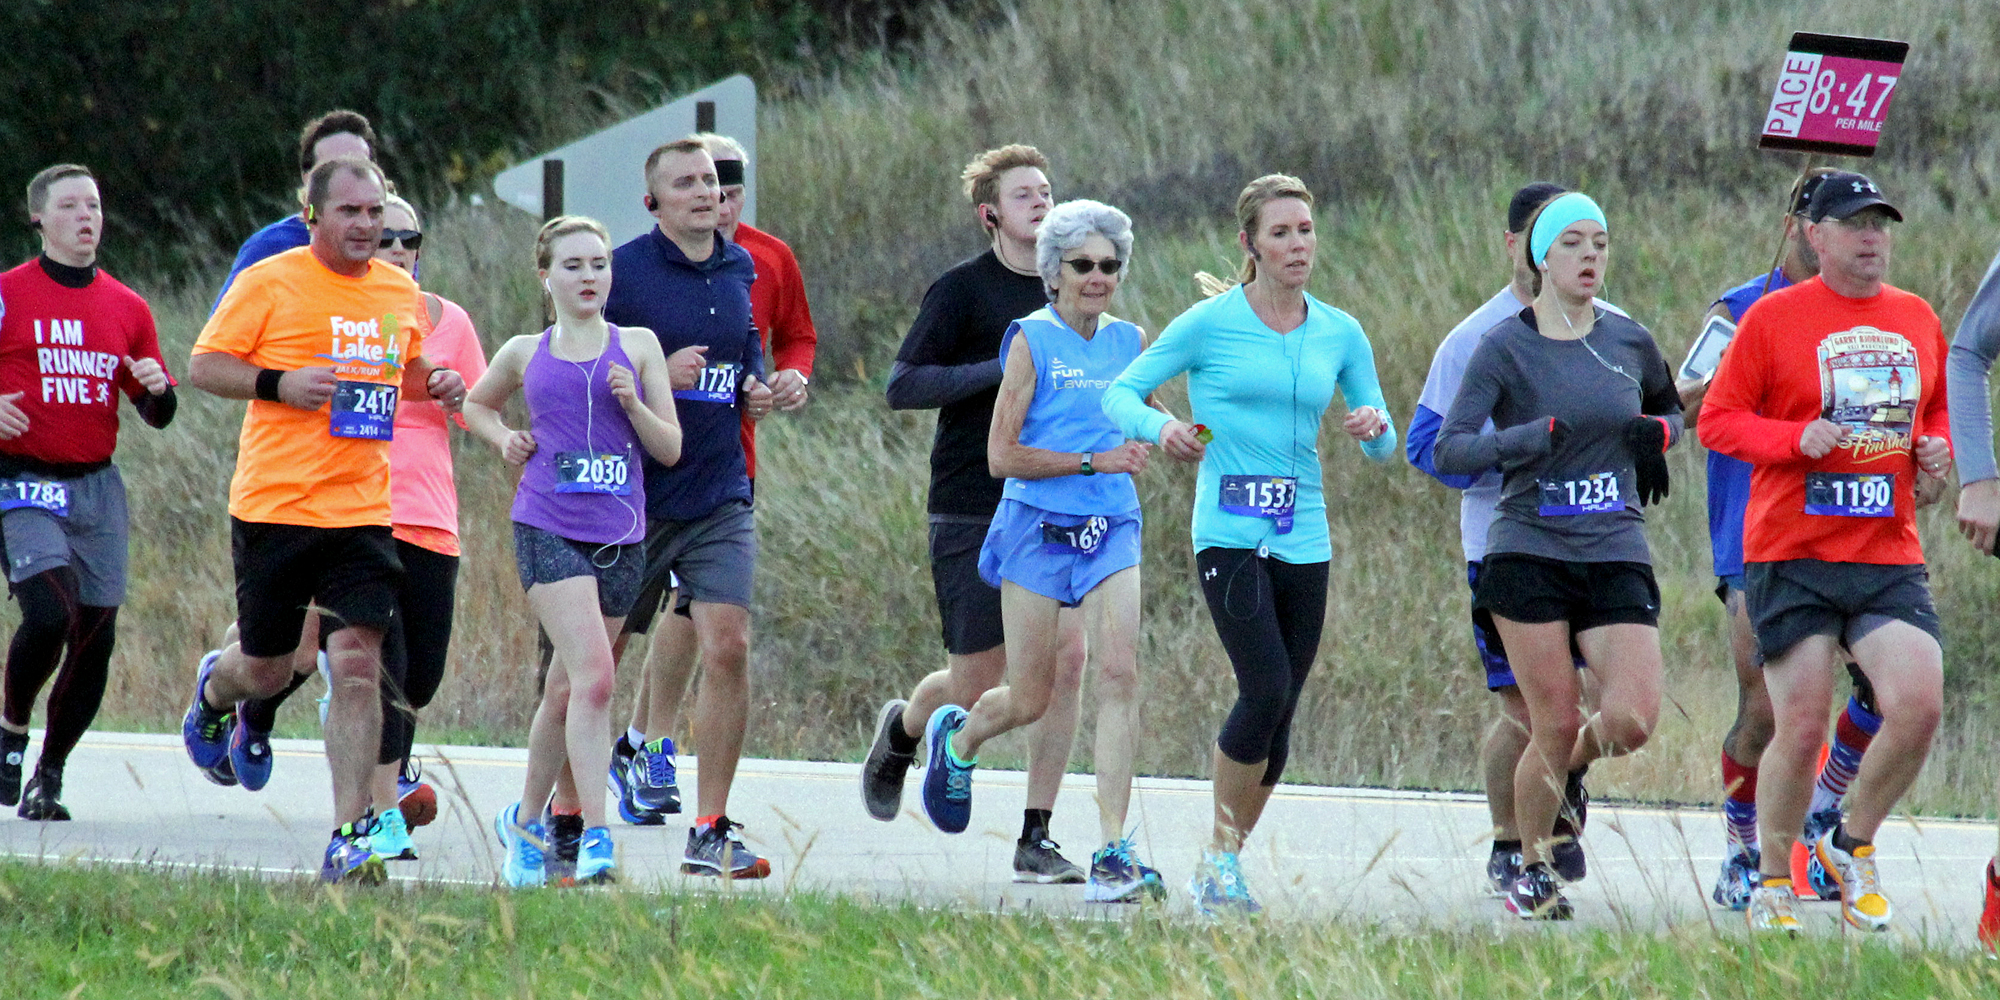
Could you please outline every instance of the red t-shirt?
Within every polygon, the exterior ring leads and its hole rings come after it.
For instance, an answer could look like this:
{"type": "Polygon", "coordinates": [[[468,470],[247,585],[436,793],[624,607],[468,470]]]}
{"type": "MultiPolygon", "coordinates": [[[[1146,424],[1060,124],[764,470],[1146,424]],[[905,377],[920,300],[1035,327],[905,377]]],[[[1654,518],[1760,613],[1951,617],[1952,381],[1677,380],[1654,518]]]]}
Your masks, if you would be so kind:
{"type": "Polygon", "coordinates": [[[119,431],[118,390],[136,401],[147,392],[123,364],[124,357],[162,359],[153,317],[143,297],[100,269],[89,285],[79,289],[60,285],[45,272],[37,258],[0,274],[0,393],[22,393],[15,402],[31,423],[25,435],[0,443],[0,452],[48,463],[92,463],[110,460],[119,431]]]}
{"type": "Polygon", "coordinates": [[[1744,535],[1745,561],[1760,562],[1799,559],[1890,565],[1920,564],[1925,560],[1915,524],[1915,441],[1923,436],[1950,438],[1944,368],[1948,348],[1937,315],[1919,296],[1890,286],[1868,299],[1847,299],[1816,278],[1763,297],[1747,311],[1704,402],[1697,429],[1704,446],[1754,464],[1744,535]],[[1821,417],[1846,427],[1850,437],[1821,459],[1807,459],[1798,448],[1805,425],[1821,417]]]}
{"type": "MultiPolygon", "coordinates": [[[[767,372],[772,375],[791,368],[810,378],[817,338],[799,266],[787,243],[747,224],[739,224],[735,241],[751,254],[757,275],[750,291],[753,323],[763,335],[767,372]]],[[[745,416],[742,422],[742,439],[749,477],[756,477],[754,434],[756,422],[745,416]]]]}

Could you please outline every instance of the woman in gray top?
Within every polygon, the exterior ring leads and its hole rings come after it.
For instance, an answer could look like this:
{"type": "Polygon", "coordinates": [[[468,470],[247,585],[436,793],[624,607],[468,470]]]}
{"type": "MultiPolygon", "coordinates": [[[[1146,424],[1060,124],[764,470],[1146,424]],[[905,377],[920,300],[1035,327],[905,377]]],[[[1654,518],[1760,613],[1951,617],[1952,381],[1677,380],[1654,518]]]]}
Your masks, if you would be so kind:
{"type": "Polygon", "coordinates": [[[1475,602],[1476,612],[1493,618],[1530,713],[1530,746],[1515,773],[1518,819],[1524,836],[1522,875],[1504,897],[1508,910],[1528,919],[1567,919],[1572,913],[1557,884],[1582,878],[1582,772],[1596,758],[1625,754],[1645,743],[1658,717],[1661,663],[1657,626],[1659,600],[1639,507],[1667,495],[1664,451],[1683,432],[1679,402],[1668,367],[1645,328],[1594,303],[1609,255],[1602,210],[1588,197],[1574,192],[1549,201],[1531,222],[1524,252],[1536,275],[1534,303],[1484,335],[1436,441],[1436,465],[1443,473],[1478,474],[1497,467],[1505,475],[1501,500],[1475,602]],[[1572,648],[1597,675],[1598,712],[1585,720],[1572,648]]]}

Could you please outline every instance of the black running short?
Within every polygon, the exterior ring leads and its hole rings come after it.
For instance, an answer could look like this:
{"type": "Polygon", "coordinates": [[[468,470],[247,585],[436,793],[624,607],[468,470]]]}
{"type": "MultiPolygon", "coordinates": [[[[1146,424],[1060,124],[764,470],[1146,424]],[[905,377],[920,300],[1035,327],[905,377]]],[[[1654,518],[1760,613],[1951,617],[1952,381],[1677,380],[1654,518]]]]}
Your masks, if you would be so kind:
{"type": "Polygon", "coordinates": [[[1609,624],[1639,624],[1657,627],[1660,593],[1649,564],[1631,562],[1571,562],[1518,553],[1494,553],[1483,562],[1474,602],[1474,609],[1519,623],[1568,622],[1572,635],[1609,624]]]}
{"type": "Polygon", "coordinates": [[[309,605],[336,623],[322,626],[322,635],[353,625],[388,631],[396,613],[403,570],[389,526],[324,528],[245,521],[232,517],[232,551],[236,579],[237,619],[242,652],[260,658],[287,655],[295,650],[309,605]]]}

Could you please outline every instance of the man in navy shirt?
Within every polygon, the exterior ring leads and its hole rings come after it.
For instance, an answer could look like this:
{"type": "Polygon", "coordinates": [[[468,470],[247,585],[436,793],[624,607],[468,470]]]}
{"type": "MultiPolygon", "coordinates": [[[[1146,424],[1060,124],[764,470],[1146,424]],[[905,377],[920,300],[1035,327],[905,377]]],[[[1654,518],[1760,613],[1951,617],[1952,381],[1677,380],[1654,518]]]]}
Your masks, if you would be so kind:
{"type": "Polygon", "coordinates": [[[718,233],[720,186],[714,162],[702,141],[690,137],[657,148],[645,162],[646,205],[659,224],[613,252],[613,281],[604,312],[612,324],[652,328],[668,355],[684,442],[681,460],[671,468],[645,461],[647,584],[626,626],[626,633],[645,633],[677,583],[695,625],[701,670],[693,722],[700,736],[696,818],[683,859],[683,872],[732,878],[766,878],[770,864],[746,848],[725,811],[740,752],[748,713],[749,608],[757,543],[752,516],[752,496],[740,431],[743,415],[759,420],[772,409],[771,390],[762,383],[764,360],[761,339],[752,321],[749,290],[756,273],[750,254],[718,233]]]}
{"type": "MultiPolygon", "coordinates": [[[[305,178],[319,162],[339,157],[354,157],[373,161],[377,138],[367,117],[350,110],[338,109],[326,113],[307,123],[301,130],[298,155],[302,191],[305,178]]],[[[216,305],[242,270],[271,256],[310,244],[310,233],[302,214],[293,213],[258,230],[241,247],[215,300],[216,305]]]]}

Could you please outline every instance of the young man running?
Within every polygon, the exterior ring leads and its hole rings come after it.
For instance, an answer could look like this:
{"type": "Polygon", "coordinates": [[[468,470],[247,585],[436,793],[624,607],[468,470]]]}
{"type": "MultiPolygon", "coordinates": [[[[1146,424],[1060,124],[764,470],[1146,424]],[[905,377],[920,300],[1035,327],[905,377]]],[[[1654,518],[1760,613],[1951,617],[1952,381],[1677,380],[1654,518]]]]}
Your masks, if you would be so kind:
{"type": "MultiPolygon", "coordinates": [[[[757,276],[750,289],[752,319],[763,338],[764,351],[777,371],[770,378],[774,409],[791,412],[805,406],[817,337],[798,262],[786,242],[739,220],[745,192],[746,151],[728,136],[706,134],[699,136],[714,159],[721,193],[718,205],[718,230],[724,238],[749,250],[757,276]]],[[[664,823],[664,815],[681,811],[672,740],[696,664],[697,640],[691,620],[679,614],[666,616],[646,653],[630,726],[615,742],[609,781],[625,817],[664,823]]],[[[745,416],[740,423],[747,473],[754,485],[757,472],[754,442],[757,421],[745,416]]]]}
{"type": "MultiPolygon", "coordinates": [[[[351,157],[373,161],[377,138],[367,117],[351,110],[335,109],[310,120],[301,130],[297,155],[303,192],[307,177],[320,162],[340,157],[351,157]]],[[[272,222],[249,237],[240,248],[211,309],[218,307],[238,275],[249,266],[284,251],[306,246],[310,243],[310,228],[302,210],[272,222]]]]}
{"type": "Polygon", "coordinates": [[[177,411],[174,384],[162,362],[153,316],[145,300],[96,265],[105,222],[99,191],[90,169],[62,163],[38,172],[26,188],[31,225],[40,232],[42,253],[34,259],[0,275],[0,547],[11,592],[22,610],[5,662],[4,717],[0,717],[0,805],[16,805],[21,818],[59,822],[72,818],[61,802],[65,760],[93,719],[101,702],[126,583],[129,531],[125,487],[112,459],[119,431],[119,399],[127,396],[148,425],[164,429],[177,411]],[[23,798],[22,779],[32,704],[53,675],[42,754],[23,798]]]}
{"type": "MultiPolygon", "coordinates": [[[[988,470],[987,440],[1003,371],[999,348],[1010,323],[1047,306],[1048,299],[1034,262],[1037,230],[1053,204],[1045,157],[1031,146],[1013,144],[981,152],[961,172],[965,192],[991,245],[986,252],[953,267],[931,285],[901,348],[886,391],[891,408],[939,410],[931,459],[928,550],[948,667],[923,677],[908,699],[891,699],[881,710],[861,779],[864,804],[872,817],[890,822],[900,810],[903,784],[927,720],[942,704],[971,705],[1005,676],[1006,662],[1000,592],[980,579],[977,560],[1005,485],[988,470]]],[[[1062,856],[1048,832],[1055,799],[1069,759],[1078,713],[1073,681],[1084,669],[1084,628],[1075,610],[1058,615],[1057,696],[1029,731],[1027,807],[1014,858],[1015,880],[1045,883],[1084,883],[1085,871],[1062,856]]]]}
{"type": "Polygon", "coordinates": [[[371,161],[338,157],[316,166],[308,177],[306,215],[313,242],[245,269],[196,340],[188,377],[197,387],[224,398],[249,400],[229,499],[240,644],[203,658],[182,730],[191,760],[206,773],[226,772],[234,717],[244,699],[273,696],[290,682],[307,605],[317,605],[333,626],[328,643],[332,689],[325,732],[337,823],[320,873],[323,880],[381,881],[383,860],[370,849],[370,787],[382,729],[378,683],[383,635],[392,618],[402,571],[391,536],[388,453],[399,393],[426,393],[455,413],[466,392],[461,376],[423,360],[419,289],[407,273],[374,259],[382,229],[386,181],[371,161]]]}
{"type": "Polygon", "coordinates": [[[667,142],[648,157],[644,172],[647,206],[659,222],[655,228],[615,250],[605,316],[615,325],[651,328],[676,372],[675,399],[684,436],[680,460],[672,468],[645,461],[646,582],[626,626],[627,633],[646,633],[677,580],[696,633],[702,677],[696,700],[695,728],[701,735],[697,817],[681,865],[685,873],[733,878],[763,878],[770,873],[769,862],[748,849],[725,812],[742,746],[749,705],[750,604],[757,544],[741,427],[744,415],[760,420],[772,407],[772,391],[763,383],[764,351],[751,318],[750,286],[756,274],[749,253],[718,234],[720,187],[715,164],[699,138],[667,142]]]}
{"type": "Polygon", "coordinates": [[[1936,314],[1922,299],[1885,283],[1892,242],[1890,224],[1902,218],[1873,181],[1857,173],[1826,174],[1809,203],[1806,237],[1823,264],[1819,277],[1768,295],[1749,310],[1711,387],[1700,424],[1702,443],[1754,465],[1744,531],[1746,595],[1776,724],[1762,760],[1758,797],[1762,879],[1747,903],[1753,929],[1796,933],[1799,927],[1788,857],[1809,808],[1814,769],[1844,645],[1875,691],[1883,723],[1853,785],[1848,812],[1811,846],[1840,889],[1843,918],[1858,929],[1885,930],[1894,914],[1878,878],[1873,838],[1923,765],[1941,712],[1942,664],[1939,622],[1928,590],[1923,551],[1915,526],[1915,479],[1947,475],[1951,453],[1944,385],[1945,343],[1936,314]]]}

